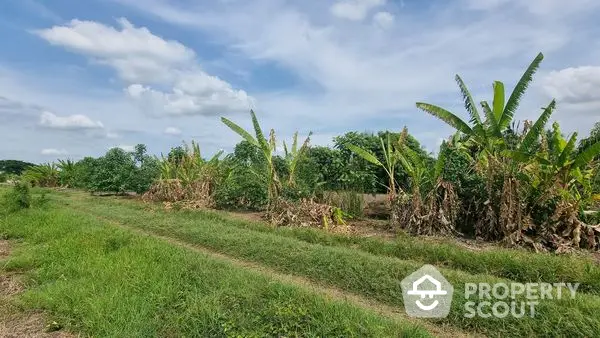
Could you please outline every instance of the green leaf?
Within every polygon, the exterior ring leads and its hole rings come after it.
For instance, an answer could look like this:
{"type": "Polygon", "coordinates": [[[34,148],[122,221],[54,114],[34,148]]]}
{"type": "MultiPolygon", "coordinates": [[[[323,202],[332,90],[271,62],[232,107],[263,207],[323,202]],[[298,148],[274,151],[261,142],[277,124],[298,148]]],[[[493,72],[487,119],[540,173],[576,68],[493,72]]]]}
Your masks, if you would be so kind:
{"type": "Polygon", "coordinates": [[[526,70],[518,82],[510,96],[507,102],[502,115],[501,119],[499,121],[499,126],[501,130],[509,126],[519,105],[521,99],[527,89],[533,78],[533,76],[539,67],[540,64],[543,59],[543,54],[539,53],[526,70]]]}
{"type": "Polygon", "coordinates": [[[345,146],[350,150],[361,157],[369,162],[379,166],[384,167],[384,165],[379,161],[375,155],[368,151],[352,144],[346,144],[345,146]]]}
{"type": "Polygon", "coordinates": [[[504,110],[505,100],[505,93],[504,84],[499,81],[495,81],[493,85],[494,96],[493,101],[493,110],[495,118],[496,124],[498,123],[502,116],[504,110]]]}
{"type": "Polygon", "coordinates": [[[218,161],[220,157],[224,152],[223,150],[219,150],[216,154],[213,155],[209,161],[209,163],[213,164],[214,163],[218,161]]]}
{"type": "Polygon", "coordinates": [[[563,137],[560,128],[559,124],[555,121],[552,126],[553,129],[551,143],[552,147],[551,148],[556,156],[560,156],[558,154],[563,151],[564,147],[566,146],[566,142],[563,137]]]}
{"type": "Polygon", "coordinates": [[[545,108],[543,112],[534,124],[527,133],[520,145],[519,150],[520,151],[528,154],[531,150],[531,148],[539,138],[541,134],[544,130],[545,126],[549,119],[552,113],[555,108],[556,104],[555,100],[552,100],[549,105],[545,108]]]}
{"type": "Polygon", "coordinates": [[[231,121],[226,118],[222,117],[221,121],[231,129],[238,134],[247,141],[257,147],[261,147],[260,146],[257,140],[246,131],[238,125],[231,121]]]}
{"type": "Polygon", "coordinates": [[[526,163],[530,161],[532,157],[531,156],[531,155],[525,152],[512,150],[503,150],[501,153],[502,156],[509,158],[517,162],[522,163],[526,163]]]}
{"type": "Polygon", "coordinates": [[[260,126],[257,118],[254,111],[252,109],[250,112],[254,130],[255,132],[256,138],[259,144],[260,144],[264,151],[269,148],[269,145],[260,126]]]}
{"type": "Polygon", "coordinates": [[[584,148],[576,157],[573,164],[573,168],[579,168],[584,166],[591,162],[594,158],[600,155],[600,141],[589,145],[584,148]]]}
{"type": "Polygon", "coordinates": [[[440,107],[426,103],[417,102],[416,107],[440,119],[464,134],[471,135],[473,134],[473,130],[461,119],[452,113],[440,107]]]}
{"type": "Polygon", "coordinates": [[[445,166],[446,160],[446,156],[447,142],[443,141],[439,151],[438,157],[434,167],[434,180],[436,180],[441,177],[443,171],[445,166]]]}
{"type": "Polygon", "coordinates": [[[493,111],[492,110],[489,106],[489,104],[485,101],[481,101],[481,105],[485,114],[487,123],[488,123],[490,128],[491,134],[497,137],[502,137],[501,132],[499,128],[498,127],[497,121],[493,111]]]}
{"type": "MultiPolygon", "coordinates": [[[[289,181],[293,183],[297,165],[299,161],[304,155],[308,149],[310,142],[310,137],[312,136],[312,132],[309,132],[309,134],[303,143],[299,150],[298,150],[294,153],[293,154],[293,158],[290,164],[290,172],[289,181]]],[[[297,133],[296,131],[294,138],[294,142],[297,148],[297,133]]]]}
{"type": "Polygon", "coordinates": [[[402,166],[407,173],[410,177],[415,178],[416,175],[414,167],[406,158],[405,156],[400,153],[398,153],[397,156],[402,166]]]}
{"type": "Polygon", "coordinates": [[[287,145],[284,139],[283,143],[284,155],[286,159],[291,155],[288,151],[287,145]]]}
{"type": "Polygon", "coordinates": [[[295,154],[298,150],[298,143],[297,141],[298,137],[298,133],[297,130],[294,134],[293,139],[292,149],[292,153],[295,154]]]}
{"type": "Polygon", "coordinates": [[[552,162],[545,158],[539,155],[536,155],[535,157],[537,162],[544,165],[552,165],[552,162]]]}
{"type": "Polygon", "coordinates": [[[482,123],[477,107],[468,89],[463,81],[458,74],[457,76],[456,74],[455,79],[460,89],[461,93],[463,97],[465,108],[469,114],[471,118],[470,122],[474,124],[476,128],[480,128],[482,123]]]}
{"type": "Polygon", "coordinates": [[[575,132],[570,138],[568,142],[561,153],[558,159],[558,165],[562,167],[563,166],[564,166],[571,156],[575,147],[577,139],[577,133],[575,132]]]}

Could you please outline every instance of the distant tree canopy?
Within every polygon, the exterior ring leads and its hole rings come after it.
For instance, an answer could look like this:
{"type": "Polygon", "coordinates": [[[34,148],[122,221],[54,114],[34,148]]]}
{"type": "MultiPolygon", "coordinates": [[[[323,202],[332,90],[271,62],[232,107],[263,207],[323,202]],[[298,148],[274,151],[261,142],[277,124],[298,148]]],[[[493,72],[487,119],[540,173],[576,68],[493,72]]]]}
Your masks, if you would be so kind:
{"type": "Polygon", "coordinates": [[[11,174],[19,175],[25,170],[30,167],[35,166],[35,164],[27,162],[16,160],[0,160],[0,172],[11,174]]]}
{"type": "MultiPolygon", "coordinates": [[[[383,157],[380,138],[387,140],[388,134],[392,143],[397,143],[400,133],[381,131],[377,133],[355,132],[349,132],[333,138],[334,144],[333,148],[314,146],[309,149],[305,162],[309,162],[314,169],[315,174],[321,176],[318,180],[324,183],[323,188],[327,190],[352,190],[367,193],[386,193],[387,176],[384,169],[368,162],[356,155],[345,146],[349,144],[353,144],[371,152],[379,158],[383,157]]],[[[433,163],[433,158],[424,150],[419,142],[409,134],[406,141],[410,148],[422,157],[424,161],[433,163]]],[[[401,186],[406,186],[408,181],[408,175],[400,168],[395,175],[401,186]]]]}

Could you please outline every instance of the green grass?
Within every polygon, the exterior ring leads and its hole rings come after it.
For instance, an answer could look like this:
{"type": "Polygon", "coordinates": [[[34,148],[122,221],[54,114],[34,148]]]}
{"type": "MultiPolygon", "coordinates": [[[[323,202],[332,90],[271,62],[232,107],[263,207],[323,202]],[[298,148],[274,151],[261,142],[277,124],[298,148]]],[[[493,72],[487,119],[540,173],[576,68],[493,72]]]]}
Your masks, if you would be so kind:
{"type": "MultiPolygon", "coordinates": [[[[545,281],[566,282],[575,281],[581,283],[579,290],[600,295],[600,266],[592,258],[582,255],[561,255],[550,253],[540,253],[534,254],[525,250],[494,248],[493,250],[484,249],[480,251],[473,251],[446,240],[441,239],[435,242],[409,236],[401,236],[398,240],[393,241],[377,238],[370,238],[326,233],[318,229],[309,228],[287,227],[273,228],[262,223],[233,219],[220,212],[212,211],[182,211],[173,216],[177,221],[206,222],[217,222],[244,229],[275,234],[279,236],[298,239],[309,243],[354,248],[375,255],[407,259],[463,271],[473,274],[486,274],[523,282],[536,282],[545,281]]],[[[131,210],[145,213],[148,207],[136,201],[121,199],[103,198],[105,199],[94,199],[94,203],[113,209],[116,204],[125,208],[123,212],[131,210]]],[[[75,203],[80,202],[82,196],[78,193],[78,201],[71,201],[75,203]]]]}
{"type": "Polygon", "coordinates": [[[44,310],[51,314],[53,319],[70,330],[100,337],[153,336],[240,337],[284,336],[369,336],[374,337],[397,336],[428,336],[424,330],[409,324],[398,323],[344,303],[329,300],[294,286],[286,285],[254,272],[238,268],[228,263],[148,237],[122,230],[86,215],[50,203],[45,207],[0,215],[0,233],[20,242],[12,258],[0,266],[4,270],[26,271],[28,290],[17,299],[19,306],[44,310]]]}
{"type": "MultiPolygon", "coordinates": [[[[282,272],[306,277],[318,282],[359,294],[389,305],[403,307],[399,281],[423,265],[423,255],[417,250],[413,256],[406,252],[403,260],[378,250],[376,255],[367,251],[366,247],[352,248],[350,242],[344,242],[338,237],[324,234],[314,241],[296,237],[298,233],[269,230],[264,226],[230,220],[212,213],[165,212],[160,210],[148,211],[141,205],[131,201],[82,198],[80,194],[76,194],[77,198],[61,199],[62,203],[70,203],[79,210],[81,217],[88,213],[118,221],[126,225],[203,246],[232,256],[259,263],[282,272]]],[[[561,267],[568,258],[546,255],[538,255],[521,251],[493,250],[487,253],[473,253],[450,245],[443,249],[449,251],[446,257],[437,257],[447,262],[441,272],[455,287],[453,307],[449,317],[435,323],[444,323],[463,329],[481,332],[491,336],[597,336],[600,331],[600,298],[592,294],[579,293],[575,299],[541,301],[535,317],[492,319],[477,318],[469,319],[464,317],[464,284],[468,282],[508,282],[503,278],[502,271],[525,271],[529,265],[533,269],[542,270],[542,266],[534,267],[530,262],[561,267]],[[474,267],[478,264],[486,264],[486,258],[498,267],[504,254],[518,259],[507,262],[508,267],[497,274],[481,274],[455,269],[453,264],[461,264],[474,267]],[[467,262],[468,258],[474,261],[469,263],[453,263],[453,259],[467,262]],[[524,255],[528,255],[531,259],[527,262],[524,255]],[[461,253],[472,256],[462,257],[461,253]]],[[[546,276],[545,282],[582,282],[575,276],[546,276]]],[[[592,270],[576,271],[584,275],[592,270]]],[[[514,278],[521,282],[531,280],[514,278]]],[[[392,245],[401,245],[401,241],[392,245]]]]}

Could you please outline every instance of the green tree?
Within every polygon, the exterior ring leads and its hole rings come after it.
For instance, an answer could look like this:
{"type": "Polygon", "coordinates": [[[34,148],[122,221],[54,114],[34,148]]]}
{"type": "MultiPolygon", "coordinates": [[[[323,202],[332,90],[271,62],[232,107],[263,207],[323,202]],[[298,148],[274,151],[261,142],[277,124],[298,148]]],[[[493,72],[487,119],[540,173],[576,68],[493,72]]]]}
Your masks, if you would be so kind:
{"type": "Polygon", "coordinates": [[[25,171],[27,168],[35,166],[35,164],[27,162],[16,160],[0,160],[0,173],[3,173],[17,175],[21,175],[23,171],[25,171]]]}
{"type": "Polygon", "coordinates": [[[93,172],[90,189],[94,192],[102,191],[102,192],[125,193],[130,187],[130,181],[135,172],[136,166],[131,154],[120,148],[112,148],[102,157],[98,158],[95,164],[96,166],[93,172]]]}
{"type": "Polygon", "coordinates": [[[143,144],[139,144],[135,146],[135,150],[133,153],[133,159],[135,164],[135,168],[127,186],[127,188],[140,194],[147,191],[155,180],[160,176],[160,165],[159,161],[156,157],[148,155],[146,146],[143,144]]]}

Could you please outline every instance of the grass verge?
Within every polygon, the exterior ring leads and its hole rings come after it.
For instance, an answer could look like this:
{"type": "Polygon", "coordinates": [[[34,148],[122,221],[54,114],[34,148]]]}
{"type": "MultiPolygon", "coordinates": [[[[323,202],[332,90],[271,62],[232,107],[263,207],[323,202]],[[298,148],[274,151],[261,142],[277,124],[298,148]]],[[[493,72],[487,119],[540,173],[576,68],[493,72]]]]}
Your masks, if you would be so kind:
{"type": "MultiPolygon", "coordinates": [[[[293,238],[309,243],[358,249],[371,254],[421,262],[463,271],[472,274],[485,274],[522,282],[569,282],[575,281],[581,283],[579,291],[600,295],[600,265],[589,256],[581,255],[562,255],[550,253],[533,253],[529,251],[516,249],[493,248],[474,251],[444,239],[434,241],[408,236],[401,236],[394,241],[377,238],[371,238],[327,233],[319,229],[292,227],[273,228],[264,223],[234,219],[219,211],[197,210],[199,211],[180,211],[169,216],[178,222],[215,222],[243,229],[275,234],[282,237],[293,238]]],[[[92,202],[97,210],[121,207],[119,214],[137,211],[136,215],[147,214],[149,206],[134,200],[108,198],[98,199],[76,192],[70,193],[73,197],[71,203],[84,203],[88,208],[92,202]]],[[[68,197],[69,193],[57,194],[58,199],[68,197]]],[[[160,208],[154,208],[153,212],[161,214],[160,208]]]]}
{"type": "Polygon", "coordinates": [[[248,337],[271,336],[407,336],[428,336],[424,330],[411,324],[395,322],[345,303],[327,300],[296,287],[276,282],[257,273],[237,268],[225,262],[110,226],[92,217],[52,205],[47,208],[27,210],[0,216],[0,233],[21,240],[20,249],[1,268],[7,271],[26,271],[28,290],[18,298],[19,306],[47,310],[57,322],[72,331],[104,337],[145,336],[248,337]]]}
{"type": "MultiPolygon", "coordinates": [[[[129,207],[127,203],[80,199],[68,202],[87,212],[133,227],[196,244],[236,257],[260,263],[282,272],[298,275],[368,297],[389,305],[402,307],[402,293],[398,282],[420,267],[422,262],[372,254],[364,251],[337,245],[331,246],[320,243],[311,243],[291,237],[281,236],[278,232],[261,231],[232,225],[233,221],[207,216],[201,213],[195,213],[193,218],[176,212],[152,211],[129,207]]],[[[455,287],[454,300],[450,316],[436,323],[443,323],[493,336],[597,336],[600,331],[600,318],[596,315],[600,310],[600,298],[594,295],[580,293],[573,299],[539,301],[534,318],[485,318],[477,317],[470,319],[464,317],[464,283],[483,283],[510,282],[495,276],[483,274],[473,274],[458,270],[446,268],[441,270],[444,275],[455,287]]],[[[562,281],[579,281],[570,278],[562,281]]],[[[558,281],[554,278],[548,282],[558,281]]]]}

